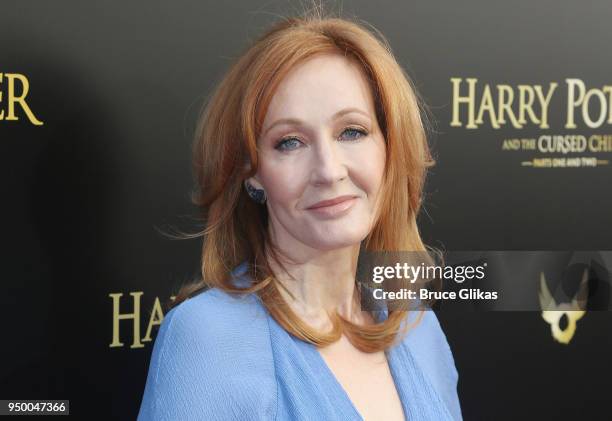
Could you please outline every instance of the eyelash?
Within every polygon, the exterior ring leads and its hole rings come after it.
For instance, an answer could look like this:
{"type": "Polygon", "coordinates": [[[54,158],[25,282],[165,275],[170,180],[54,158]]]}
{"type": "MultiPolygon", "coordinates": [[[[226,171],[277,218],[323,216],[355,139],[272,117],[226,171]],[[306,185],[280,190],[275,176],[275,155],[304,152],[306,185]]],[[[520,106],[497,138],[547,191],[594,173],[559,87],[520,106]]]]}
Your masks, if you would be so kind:
{"type": "MultiPolygon", "coordinates": [[[[280,139],[276,144],[274,148],[281,151],[291,151],[295,149],[284,149],[281,147],[291,140],[296,140],[301,142],[299,138],[295,136],[291,136],[280,139]]],[[[362,137],[367,136],[368,132],[360,128],[352,127],[347,127],[342,133],[342,134],[348,131],[353,131],[359,134],[361,136],[352,139],[348,141],[356,141],[362,137]]]]}

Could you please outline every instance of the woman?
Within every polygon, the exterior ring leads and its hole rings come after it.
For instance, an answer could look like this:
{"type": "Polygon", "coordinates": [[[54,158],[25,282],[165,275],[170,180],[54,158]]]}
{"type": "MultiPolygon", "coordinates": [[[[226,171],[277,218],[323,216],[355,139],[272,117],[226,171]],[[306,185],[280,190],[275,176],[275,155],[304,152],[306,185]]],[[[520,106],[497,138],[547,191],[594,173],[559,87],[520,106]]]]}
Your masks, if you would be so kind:
{"type": "Polygon", "coordinates": [[[283,20],[260,38],[236,61],[213,95],[201,117],[194,148],[194,166],[198,188],[193,198],[202,210],[205,223],[202,258],[203,281],[183,289],[161,325],[153,352],[138,420],[236,419],[241,420],[451,420],[462,419],[456,389],[457,374],[450,349],[434,313],[397,311],[377,313],[362,311],[355,279],[358,259],[362,251],[407,250],[425,251],[416,225],[426,168],[432,164],[414,90],[380,34],[378,38],[356,23],[336,18],[309,17],[283,20]]]}

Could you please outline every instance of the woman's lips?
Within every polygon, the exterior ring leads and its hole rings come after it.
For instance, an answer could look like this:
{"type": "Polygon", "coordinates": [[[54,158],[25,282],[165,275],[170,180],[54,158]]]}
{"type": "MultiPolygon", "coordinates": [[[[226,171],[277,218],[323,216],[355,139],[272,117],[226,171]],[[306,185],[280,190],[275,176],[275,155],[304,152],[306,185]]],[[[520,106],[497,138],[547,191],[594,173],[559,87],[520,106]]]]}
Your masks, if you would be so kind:
{"type": "Polygon", "coordinates": [[[357,200],[357,197],[353,196],[344,196],[329,200],[320,202],[306,209],[321,217],[330,218],[338,217],[347,213],[353,206],[357,200]]]}
{"type": "Polygon", "coordinates": [[[350,195],[342,195],[344,196],[339,196],[335,198],[322,201],[316,203],[308,208],[309,209],[318,208],[320,207],[334,205],[353,198],[356,196],[350,195]]]}

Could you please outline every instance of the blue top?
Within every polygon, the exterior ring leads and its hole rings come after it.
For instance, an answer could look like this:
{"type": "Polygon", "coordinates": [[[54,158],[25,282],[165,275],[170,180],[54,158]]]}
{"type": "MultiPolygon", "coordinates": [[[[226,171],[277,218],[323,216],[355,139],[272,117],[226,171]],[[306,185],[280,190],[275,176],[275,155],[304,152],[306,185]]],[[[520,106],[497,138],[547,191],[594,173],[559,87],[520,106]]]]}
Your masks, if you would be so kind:
{"type": "MultiPolygon", "coordinates": [[[[168,312],[161,325],[154,345],[138,421],[217,420],[363,420],[347,394],[314,346],[291,335],[273,319],[256,294],[233,296],[215,287],[187,300],[168,312]]],[[[457,391],[458,376],[450,348],[433,311],[426,311],[420,323],[409,331],[400,344],[385,351],[392,376],[408,420],[462,420],[457,391]]],[[[244,263],[234,270],[235,284],[247,282],[246,275],[240,278],[246,268],[244,263]]],[[[409,312],[408,321],[414,321],[417,312],[409,312]]]]}

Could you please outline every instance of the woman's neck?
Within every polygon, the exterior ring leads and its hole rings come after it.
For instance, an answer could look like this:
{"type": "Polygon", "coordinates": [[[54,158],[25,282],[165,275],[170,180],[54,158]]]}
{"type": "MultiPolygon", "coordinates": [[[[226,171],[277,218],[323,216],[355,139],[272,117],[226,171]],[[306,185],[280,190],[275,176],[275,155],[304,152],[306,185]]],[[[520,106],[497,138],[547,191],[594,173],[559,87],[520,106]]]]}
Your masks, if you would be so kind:
{"type": "MultiPolygon", "coordinates": [[[[327,312],[337,312],[345,318],[355,323],[364,324],[367,319],[367,315],[362,313],[355,278],[360,245],[359,244],[328,251],[313,251],[299,254],[300,258],[285,251],[279,256],[290,277],[285,273],[273,259],[269,258],[270,265],[277,279],[291,294],[293,299],[283,288],[279,288],[282,296],[296,314],[305,322],[316,328],[327,330],[331,325],[327,312]]],[[[292,248],[282,248],[282,250],[296,250],[292,248]]]]}

